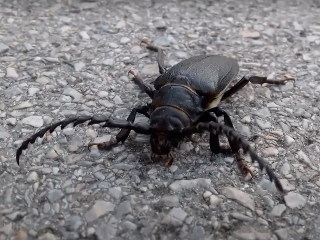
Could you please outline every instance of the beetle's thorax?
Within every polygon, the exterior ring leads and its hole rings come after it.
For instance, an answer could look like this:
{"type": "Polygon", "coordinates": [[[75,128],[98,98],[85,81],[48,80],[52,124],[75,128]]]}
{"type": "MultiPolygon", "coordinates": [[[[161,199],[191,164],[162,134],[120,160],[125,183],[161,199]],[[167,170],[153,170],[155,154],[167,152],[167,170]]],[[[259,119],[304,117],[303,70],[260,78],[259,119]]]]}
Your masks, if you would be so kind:
{"type": "Polygon", "coordinates": [[[190,126],[191,122],[189,117],[185,112],[180,109],[173,106],[162,106],[157,108],[153,111],[153,112],[150,117],[150,126],[153,128],[157,128],[159,132],[160,131],[170,131],[174,129],[182,129],[182,128],[190,126]]]}
{"type": "Polygon", "coordinates": [[[190,119],[193,123],[198,117],[202,115],[203,111],[202,104],[203,98],[200,96],[193,90],[189,86],[177,84],[172,84],[166,84],[156,91],[151,105],[154,110],[158,109],[160,107],[169,106],[178,109],[186,114],[190,119]]]}

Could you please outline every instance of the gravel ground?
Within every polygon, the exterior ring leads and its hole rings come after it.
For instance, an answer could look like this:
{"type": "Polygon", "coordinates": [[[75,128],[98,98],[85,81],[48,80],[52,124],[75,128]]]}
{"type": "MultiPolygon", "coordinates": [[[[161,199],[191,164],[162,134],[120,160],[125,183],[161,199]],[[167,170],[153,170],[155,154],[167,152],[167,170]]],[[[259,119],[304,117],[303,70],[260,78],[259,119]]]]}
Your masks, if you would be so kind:
{"type": "MultiPolygon", "coordinates": [[[[220,1],[164,1],[160,4],[144,0],[128,3],[130,1],[89,1],[80,3],[75,1],[12,1],[0,0],[0,217],[0,240],[11,239],[19,240],[30,239],[52,240],[59,239],[223,239],[234,240],[319,239],[320,219],[319,215],[320,197],[319,157],[320,152],[319,113],[320,79],[319,75],[320,41],[319,9],[313,1],[242,1],[240,5],[236,0],[220,1]],[[169,169],[164,162],[151,164],[148,138],[132,132],[126,142],[109,151],[100,151],[94,146],[90,153],[86,147],[91,140],[106,141],[117,133],[118,129],[104,129],[93,126],[80,125],[74,128],[70,125],[61,132],[60,128],[33,143],[23,154],[18,165],[15,160],[15,152],[22,142],[40,128],[70,116],[103,113],[125,119],[133,107],[150,101],[132,82],[127,74],[131,68],[150,84],[158,75],[155,54],[138,45],[144,36],[167,52],[166,63],[168,67],[190,56],[200,54],[222,54],[239,60],[241,68],[237,81],[245,74],[255,74],[277,79],[290,75],[296,78],[296,82],[280,86],[249,85],[221,105],[230,113],[236,127],[273,168],[288,193],[280,194],[266,176],[254,164],[255,178],[248,182],[233,162],[232,156],[216,155],[213,162],[209,162],[211,154],[208,144],[208,135],[198,136],[196,142],[185,142],[174,152],[175,162],[169,169]]],[[[147,121],[140,114],[135,121],[147,121]]]]}

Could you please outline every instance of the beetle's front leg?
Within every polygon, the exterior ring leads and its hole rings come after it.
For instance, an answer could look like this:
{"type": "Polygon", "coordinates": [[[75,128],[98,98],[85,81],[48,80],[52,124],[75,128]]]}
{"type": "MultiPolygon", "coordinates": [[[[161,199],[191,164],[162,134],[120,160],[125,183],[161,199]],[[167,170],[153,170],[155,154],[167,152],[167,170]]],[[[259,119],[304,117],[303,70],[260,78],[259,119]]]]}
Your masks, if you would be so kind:
{"type": "Polygon", "coordinates": [[[139,86],[137,87],[141,88],[139,89],[145,93],[152,99],[154,94],[154,90],[151,89],[151,87],[147,86],[143,81],[141,77],[136,74],[131,70],[128,73],[128,74],[132,74],[134,77],[132,79],[135,84],[139,86]]]}
{"type": "Polygon", "coordinates": [[[287,78],[279,80],[268,80],[267,77],[253,76],[248,77],[244,76],[242,79],[227,91],[224,93],[221,99],[221,101],[226,99],[230,97],[234,94],[239,91],[246,85],[250,82],[253,84],[261,84],[261,85],[265,83],[272,84],[283,85],[288,81],[295,81],[295,79],[293,78],[287,78]]]}
{"type": "MultiPolygon", "coordinates": [[[[108,142],[100,143],[96,143],[90,142],[88,145],[88,147],[90,147],[94,145],[97,145],[100,150],[104,149],[106,150],[111,148],[118,144],[120,142],[124,143],[128,137],[130,133],[131,130],[135,130],[134,129],[128,128],[124,128],[122,124],[118,127],[123,129],[117,134],[115,139],[112,139],[108,142]]],[[[141,106],[143,107],[139,107],[132,109],[127,119],[127,123],[129,123],[133,124],[134,121],[137,113],[143,114],[144,115],[149,118],[150,118],[149,113],[148,115],[149,107],[147,106],[141,106]]],[[[108,121],[103,127],[111,127],[114,125],[110,125],[109,120],[108,121]]]]}
{"type": "MultiPolygon", "coordinates": [[[[250,173],[253,177],[253,173],[246,163],[245,159],[241,156],[240,150],[241,146],[239,145],[237,141],[234,140],[232,136],[227,136],[230,147],[230,148],[221,147],[219,141],[219,134],[214,132],[210,132],[210,148],[212,152],[216,154],[218,153],[222,153],[227,154],[231,153],[235,154],[236,161],[239,168],[243,173],[250,173]]],[[[208,109],[204,114],[204,119],[200,122],[208,122],[212,121],[218,123],[217,119],[212,113],[219,117],[222,116],[224,117],[224,124],[233,129],[234,129],[234,127],[231,119],[227,112],[226,112],[222,109],[219,107],[213,107],[215,108],[208,109]]]]}
{"type": "Polygon", "coordinates": [[[145,43],[147,45],[146,48],[150,50],[158,53],[157,57],[157,61],[159,69],[159,73],[162,74],[166,72],[164,61],[164,55],[165,57],[164,51],[160,48],[150,44],[147,40],[143,39],[142,41],[141,39],[141,43],[145,43]]]}

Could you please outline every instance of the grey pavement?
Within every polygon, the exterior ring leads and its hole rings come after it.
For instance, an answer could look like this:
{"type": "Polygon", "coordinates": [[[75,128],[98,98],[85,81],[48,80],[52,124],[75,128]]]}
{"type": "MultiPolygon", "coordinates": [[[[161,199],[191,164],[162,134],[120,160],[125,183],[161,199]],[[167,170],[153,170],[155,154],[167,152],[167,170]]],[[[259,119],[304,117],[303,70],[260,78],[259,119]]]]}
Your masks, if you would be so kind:
{"type": "MultiPolygon", "coordinates": [[[[0,1],[0,240],[15,240],[36,239],[43,240],[100,239],[136,239],[169,240],[173,239],[266,240],[306,240],[320,239],[320,190],[319,162],[320,148],[320,105],[320,10],[316,1],[238,1],[234,0],[190,1],[52,1],[0,1]],[[251,180],[239,172],[232,155],[214,155],[211,162],[208,134],[195,136],[194,141],[185,140],[173,153],[175,160],[171,167],[167,167],[165,161],[151,164],[149,138],[132,132],[126,142],[108,151],[101,151],[93,146],[90,152],[86,146],[91,141],[108,141],[120,130],[82,124],[73,128],[72,124],[39,138],[22,153],[19,166],[15,159],[15,152],[22,142],[41,128],[70,116],[104,114],[126,119],[133,107],[149,102],[149,98],[134,85],[127,73],[131,69],[150,84],[159,74],[156,62],[156,54],[139,45],[141,38],[145,38],[166,50],[165,64],[169,67],[190,56],[201,54],[220,54],[238,59],[241,69],[237,80],[246,75],[258,75],[276,79],[292,76],[297,80],[280,86],[249,84],[221,105],[231,116],[237,130],[246,138],[261,157],[270,164],[286,190],[286,194],[280,194],[264,173],[246,157],[256,176],[251,180]]],[[[136,121],[147,122],[145,117],[138,115],[136,121]]]]}

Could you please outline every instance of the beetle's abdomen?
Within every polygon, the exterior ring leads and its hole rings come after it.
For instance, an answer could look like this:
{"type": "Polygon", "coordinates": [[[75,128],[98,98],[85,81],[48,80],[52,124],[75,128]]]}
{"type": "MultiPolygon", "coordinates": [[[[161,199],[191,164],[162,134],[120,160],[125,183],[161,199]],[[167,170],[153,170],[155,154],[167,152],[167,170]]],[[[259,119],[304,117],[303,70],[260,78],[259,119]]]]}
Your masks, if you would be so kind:
{"type": "Polygon", "coordinates": [[[169,83],[176,83],[181,80],[181,77],[187,79],[189,86],[198,93],[198,94],[207,98],[214,98],[219,96],[230,84],[236,77],[239,70],[239,66],[236,60],[228,57],[217,55],[202,55],[198,56],[194,56],[188,59],[182,61],[171,68],[166,72],[158,77],[155,81],[154,85],[155,89],[159,89],[163,86],[169,83]]]}
{"type": "Polygon", "coordinates": [[[202,97],[186,87],[187,86],[172,84],[168,84],[159,89],[154,96],[153,100],[152,105],[155,108],[163,106],[170,106],[175,107],[186,113],[190,117],[192,121],[196,119],[203,113],[202,102],[202,97]]]}

